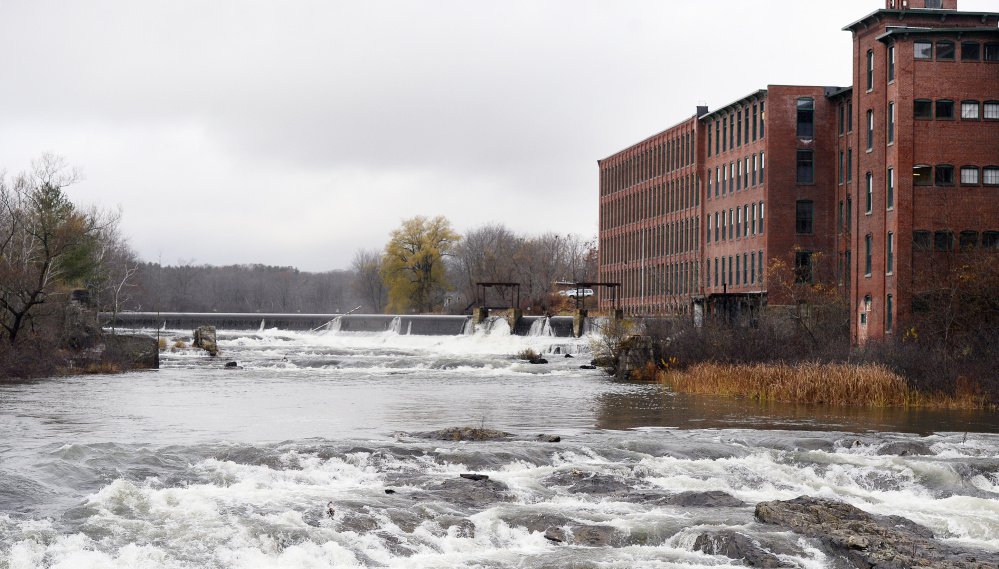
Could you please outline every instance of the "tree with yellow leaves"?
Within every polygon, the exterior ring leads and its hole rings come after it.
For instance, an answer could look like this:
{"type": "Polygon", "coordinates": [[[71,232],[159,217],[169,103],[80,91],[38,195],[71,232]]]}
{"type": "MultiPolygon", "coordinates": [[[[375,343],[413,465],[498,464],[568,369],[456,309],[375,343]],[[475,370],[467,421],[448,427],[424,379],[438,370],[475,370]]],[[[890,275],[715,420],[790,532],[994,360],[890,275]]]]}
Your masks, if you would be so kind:
{"type": "Polygon", "coordinates": [[[411,312],[433,313],[442,303],[444,293],[448,288],[444,258],[449,255],[460,237],[452,228],[450,222],[441,215],[430,219],[420,215],[403,221],[402,225],[393,231],[385,249],[381,270],[382,277],[388,290],[388,311],[393,312],[411,312]]]}

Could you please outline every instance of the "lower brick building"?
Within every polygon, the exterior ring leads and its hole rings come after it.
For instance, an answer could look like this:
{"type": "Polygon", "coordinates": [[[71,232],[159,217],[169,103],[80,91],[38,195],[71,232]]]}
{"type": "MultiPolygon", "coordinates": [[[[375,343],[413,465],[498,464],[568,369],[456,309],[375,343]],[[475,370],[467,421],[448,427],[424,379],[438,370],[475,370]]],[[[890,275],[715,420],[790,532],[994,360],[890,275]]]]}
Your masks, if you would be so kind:
{"type": "MultiPolygon", "coordinates": [[[[999,250],[999,13],[958,12],[956,0],[886,0],[886,6],[844,28],[853,33],[853,87],[768,85],[714,111],[699,106],[695,116],[600,161],[599,280],[623,283],[619,306],[634,314],[693,313],[742,310],[792,301],[766,286],[765,276],[779,261],[788,265],[797,281],[836,281],[850,300],[852,337],[856,343],[893,333],[924,303],[932,301],[934,279],[963,255],[999,250]]],[[[600,297],[599,307],[610,308],[611,298],[600,297]]]]}

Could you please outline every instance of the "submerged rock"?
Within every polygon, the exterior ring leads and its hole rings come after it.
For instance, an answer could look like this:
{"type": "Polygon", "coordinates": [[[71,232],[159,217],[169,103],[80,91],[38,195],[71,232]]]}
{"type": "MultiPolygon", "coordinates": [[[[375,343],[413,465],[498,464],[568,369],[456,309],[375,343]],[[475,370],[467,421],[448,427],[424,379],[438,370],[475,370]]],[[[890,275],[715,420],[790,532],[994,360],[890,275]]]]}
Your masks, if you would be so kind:
{"type": "Polygon", "coordinates": [[[886,444],[877,450],[877,455],[895,455],[902,456],[919,455],[923,456],[935,454],[928,445],[917,441],[895,441],[886,444]]]}
{"type": "MultiPolygon", "coordinates": [[[[797,565],[783,562],[779,557],[748,536],[732,531],[714,531],[703,533],[696,538],[693,546],[694,550],[713,555],[722,555],[736,560],[740,560],[749,567],[774,568],[797,567],[797,565]]],[[[788,552],[800,555],[802,552],[788,552]]]]}
{"type": "Polygon", "coordinates": [[[415,436],[436,440],[453,441],[479,441],[502,440],[511,437],[511,433],[504,432],[499,430],[473,427],[450,427],[441,430],[419,433],[415,433],[415,436]]]}
{"type": "Polygon", "coordinates": [[[535,438],[539,441],[544,442],[554,443],[561,442],[561,437],[557,435],[540,434],[535,438]]]}
{"type": "Polygon", "coordinates": [[[459,476],[462,478],[475,481],[488,480],[490,476],[476,473],[461,473],[459,476]]]}
{"type": "Polygon", "coordinates": [[[575,469],[569,471],[557,472],[545,478],[543,483],[547,486],[566,486],[569,493],[579,493],[605,495],[625,495],[631,490],[631,486],[622,478],[610,475],[583,472],[575,469]]]}
{"type": "Polygon", "coordinates": [[[513,501],[513,495],[506,484],[492,479],[473,480],[464,478],[454,478],[446,480],[438,486],[426,488],[427,495],[418,497],[421,501],[438,500],[454,505],[480,510],[495,504],[513,501]]]}
{"type": "Polygon", "coordinates": [[[803,496],[792,500],[762,502],[757,505],[755,514],[758,521],[777,525],[800,534],[818,539],[828,552],[858,568],[887,568],[932,567],[936,569],[993,569],[999,565],[999,553],[955,546],[935,539],[929,529],[899,516],[879,516],[867,513],[849,504],[830,500],[803,496]]]}
{"type": "Polygon", "coordinates": [[[619,540],[617,532],[614,527],[602,525],[577,525],[565,527],[553,527],[546,530],[544,536],[547,540],[557,543],[565,543],[573,545],[583,545],[593,547],[603,547],[618,544],[619,540]]]}

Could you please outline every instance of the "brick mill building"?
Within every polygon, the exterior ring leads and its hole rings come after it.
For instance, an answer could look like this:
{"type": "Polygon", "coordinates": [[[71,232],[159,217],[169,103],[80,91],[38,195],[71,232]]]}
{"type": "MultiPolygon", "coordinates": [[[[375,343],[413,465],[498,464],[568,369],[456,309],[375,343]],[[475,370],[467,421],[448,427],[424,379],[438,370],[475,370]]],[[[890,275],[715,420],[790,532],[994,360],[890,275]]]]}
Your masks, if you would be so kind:
{"type": "MultiPolygon", "coordinates": [[[[999,13],[959,12],[956,0],[886,0],[886,6],[843,28],[853,34],[853,88],[769,85],[714,111],[699,106],[695,116],[598,162],[600,171],[599,280],[622,283],[619,306],[632,314],[728,312],[789,302],[766,287],[765,272],[779,258],[800,281],[835,281],[850,300],[852,338],[857,342],[897,332],[933,285],[928,278],[966,252],[999,249],[999,13]]],[[[611,309],[611,299],[600,296],[600,308],[611,309]]]]}

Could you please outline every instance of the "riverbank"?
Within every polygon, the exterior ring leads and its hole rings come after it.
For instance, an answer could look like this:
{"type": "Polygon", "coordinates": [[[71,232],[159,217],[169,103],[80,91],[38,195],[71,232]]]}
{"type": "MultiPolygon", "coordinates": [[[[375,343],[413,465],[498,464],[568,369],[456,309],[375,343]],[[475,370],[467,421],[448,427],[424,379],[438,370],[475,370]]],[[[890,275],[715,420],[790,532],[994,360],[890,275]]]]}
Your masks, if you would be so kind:
{"type": "Polygon", "coordinates": [[[996,405],[989,395],[968,381],[959,378],[951,391],[925,391],[911,387],[905,378],[880,364],[821,363],[812,362],[789,363],[723,364],[710,362],[696,364],[683,369],[662,369],[657,372],[656,380],[677,392],[741,397],[767,402],[846,405],[857,405],[875,407],[910,407],[952,409],[995,409],[996,405]]]}

